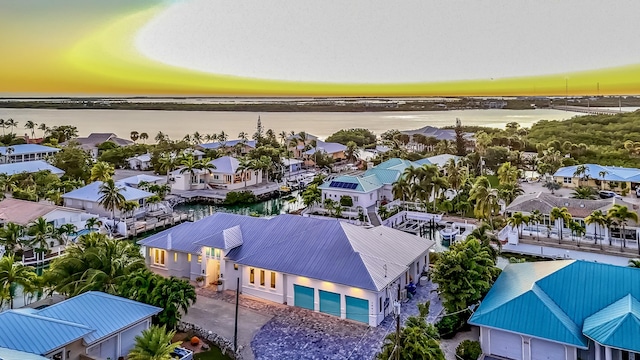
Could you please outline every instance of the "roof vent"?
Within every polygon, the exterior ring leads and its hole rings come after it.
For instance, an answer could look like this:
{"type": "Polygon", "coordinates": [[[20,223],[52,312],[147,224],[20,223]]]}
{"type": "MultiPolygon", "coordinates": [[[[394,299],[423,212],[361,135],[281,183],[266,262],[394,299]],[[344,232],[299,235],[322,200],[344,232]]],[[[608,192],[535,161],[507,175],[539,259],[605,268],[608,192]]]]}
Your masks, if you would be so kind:
{"type": "Polygon", "coordinates": [[[566,202],[565,201],[564,206],[569,206],[569,204],[570,203],[566,202]]]}
{"type": "Polygon", "coordinates": [[[584,204],[580,204],[580,207],[583,208],[586,206],[584,204]]]}

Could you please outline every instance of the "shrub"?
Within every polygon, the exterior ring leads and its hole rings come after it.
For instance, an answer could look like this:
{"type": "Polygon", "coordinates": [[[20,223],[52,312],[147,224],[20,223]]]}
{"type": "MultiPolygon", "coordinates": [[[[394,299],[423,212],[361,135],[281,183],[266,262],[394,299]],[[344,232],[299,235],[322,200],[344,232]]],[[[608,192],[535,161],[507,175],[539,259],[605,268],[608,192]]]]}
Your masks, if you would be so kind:
{"type": "Polygon", "coordinates": [[[456,355],[458,359],[467,360],[477,360],[482,353],[481,344],[477,341],[465,340],[460,343],[456,349],[456,355]]]}
{"type": "Polygon", "coordinates": [[[255,203],[257,200],[256,196],[252,192],[248,191],[244,191],[238,192],[230,191],[232,192],[227,193],[224,203],[225,205],[246,204],[255,203]]]}
{"type": "Polygon", "coordinates": [[[436,328],[437,328],[441,338],[445,339],[449,339],[453,337],[461,326],[461,320],[458,314],[452,315],[445,315],[439,322],[435,324],[436,328]]]}
{"type": "Polygon", "coordinates": [[[347,195],[343,195],[340,199],[340,205],[346,207],[352,207],[353,205],[353,201],[352,197],[347,195]]]}

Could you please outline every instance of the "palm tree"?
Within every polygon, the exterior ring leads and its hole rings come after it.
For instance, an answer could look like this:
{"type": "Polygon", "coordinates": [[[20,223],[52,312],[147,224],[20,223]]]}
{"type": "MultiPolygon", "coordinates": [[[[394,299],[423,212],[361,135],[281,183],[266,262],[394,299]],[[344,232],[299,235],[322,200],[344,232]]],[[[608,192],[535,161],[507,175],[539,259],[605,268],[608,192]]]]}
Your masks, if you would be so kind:
{"type": "Polygon", "coordinates": [[[470,192],[469,200],[475,201],[474,214],[477,218],[489,221],[492,226],[492,216],[498,205],[498,197],[495,189],[492,189],[489,180],[484,176],[479,176],[476,180],[470,192]]]}
{"type": "Polygon", "coordinates": [[[347,158],[348,161],[352,162],[356,160],[357,158],[358,145],[354,141],[350,141],[346,144],[347,150],[346,148],[345,154],[347,158]]]}
{"type": "Polygon", "coordinates": [[[32,222],[29,226],[28,230],[28,234],[34,238],[28,243],[34,247],[41,252],[48,250],[48,245],[47,241],[53,237],[54,233],[54,226],[41,216],[32,222]]]}
{"type": "Polygon", "coordinates": [[[37,125],[37,124],[30,120],[28,120],[25,124],[25,129],[27,129],[31,131],[31,137],[32,139],[36,137],[35,136],[34,131],[37,125]]]}
{"type": "Polygon", "coordinates": [[[404,201],[408,200],[407,199],[407,194],[410,194],[411,189],[410,185],[402,175],[397,181],[393,183],[392,188],[392,194],[394,199],[401,199],[404,201]]]}
{"type": "Polygon", "coordinates": [[[192,136],[192,140],[195,145],[201,144],[203,139],[203,136],[197,131],[195,132],[194,132],[192,136]]]}
{"type": "Polygon", "coordinates": [[[454,191],[456,199],[456,203],[460,202],[459,201],[459,195],[458,197],[459,190],[464,183],[467,177],[467,173],[465,172],[465,168],[461,166],[461,164],[457,162],[452,157],[445,165],[445,171],[447,178],[449,184],[454,191]]]}
{"type": "Polygon", "coordinates": [[[116,209],[121,209],[126,200],[122,192],[124,189],[120,187],[115,183],[113,179],[109,179],[100,184],[100,195],[99,202],[107,211],[111,211],[112,215],[112,220],[116,221],[115,220],[115,213],[116,209]]]}
{"type": "Polygon", "coordinates": [[[563,227],[564,223],[567,223],[573,218],[566,207],[559,208],[557,207],[553,207],[550,213],[550,221],[553,222],[559,220],[557,224],[559,235],[559,244],[563,239],[563,227]]]}
{"type": "Polygon", "coordinates": [[[85,222],[85,229],[90,230],[98,229],[102,224],[97,217],[93,217],[88,219],[85,222]]]}
{"type": "Polygon", "coordinates": [[[248,181],[247,170],[252,170],[255,163],[252,159],[245,157],[241,158],[240,158],[238,166],[236,173],[240,173],[245,183],[245,187],[247,187],[247,179],[248,181]]]}
{"type": "Polygon", "coordinates": [[[577,177],[578,179],[578,186],[581,186],[583,180],[588,170],[588,168],[584,165],[578,165],[576,168],[576,169],[573,174],[573,177],[577,177]]]}
{"type": "Polygon", "coordinates": [[[243,131],[239,133],[238,138],[240,139],[240,143],[245,144],[248,140],[248,136],[246,132],[243,131]]]}
{"type": "MultiPolygon", "coordinates": [[[[632,220],[637,223],[638,221],[638,214],[634,211],[630,211],[627,207],[618,204],[614,204],[612,208],[609,209],[607,215],[617,220],[622,227],[621,235],[622,237],[621,250],[622,252],[623,247],[626,247],[626,239],[625,228],[628,220],[632,220]]],[[[640,253],[640,245],[638,248],[639,255],[640,253]]]]}
{"type": "Polygon", "coordinates": [[[160,172],[166,173],[166,182],[168,185],[169,181],[170,172],[176,169],[182,156],[173,156],[170,154],[162,154],[160,158],[158,159],[159,167],[160,172]]]}
{"type": "Polygon", "coordinates": [[[135,345],[127,357],[130,360],[170,360],[173,358],[171,354],[176,348],[180,346],[180,342],[171,343],[172,338],[175,336],[175,331],[167,331],[165,326],[160,327],[153,325],[148,329],[144,330],[141,334],[135,337],[135,345]]]}
{"type": "Polygon", "coordinates": [[[112,165],[108,163],[103,161],[99,161],[92,166],[90,180],[93,181],[100,181],[104,182],[112,178],[115,173],[115,169],[112,165]]]}
{"type": "Polygon", "coordinates": [[[17,249],[22,247],[22,237],[24,234],[24,226],[14,223],[10,222],[5,224],[4,228],[0,228],[0,245],[4,246],[7,254],[13,255],[17,249]]]}
{"type": "Polygon", "coordinates": [[[144,132],[143,132],[139,134],[139,138],[144,142],[142,143],[146,143],[146,141],[149,137],[148,133],[144,132]]]}
{"type": "Polygon", "coordinates": [[[504,162],[498,170],[498,177],[500,185],[512,184],[517,182],[519,175],[519,170],[514,166],[512,166],[510,162],[504,162]]]}
{"type": "Polygon", "coordinates": [[[608,171],[604,170],[602,170],[597,174],[599,175],[599,179],[601,182],[601,190],[604,190],[605,178],[605,176],[609,174],[608,171]]]}
{"type": "Polygon", "coordinates": [[[67,223],[62,225],[58,228],[55,231],[56,234],[60,236],[61,239],[65,246],[68,246],[69,239],[69,235],[74,234],[77,232],[77,227],[71,223],[67,223]]]}
{"type": "Polygon", "coordinates": [[[531,222],[536,224],[536,230],[537,238],[538,242],[540,240],[539,235],[539,225],[543,220],[544,219],[542,214],[541,211],[536,209],[537,210],[533,210],[529,216],[529,219],[531,222]]]}
{"type": "Polygon", "coordinates": [[[13,129],[18,126],[18,122],[17,122],[11,118],[10,118],[5,121],[5,126],[9,128],[10,128],[10,134],[13,134],[13,129]]]}
{"type": "Polygon", "coordinates": [[[287,131],[281,131],[278,136],[281,140],[283,145],[284,145],[286,140],[288,136],[289,135],[285,132],[287,131]]]}
{"type": "Polygon", "coordinates": [[[121,205],[121,210],[124,216],[126,222],[126,218],[130,216],[133,217],[134,211],[141,205],[136,201],[126,201],[121,205]]]}
{"type": "Polygon", "coordinates": [[[585,186],[580,186],[576,187],[571,195],[571,198],[582,199],[587,199],[592,200],[596,199],[596,196],[594,191],[591,187],[585,186]]]}
{"type": "MultiPolygon", "coordinates": [[[[432,186],[433,186],[434,212],[437,211],[437,205],[436,203],[442,189],[448,189],[449,185],[449,184],[446,178],[441,175],[439,171],[435,171],[434,175],[431,182],[432,186]]],[[[433,166],[435,165],[431,165],[429,166],[433,166]]]]}
{"type": "Polygon", "coordinates": [[[161,131],[159,131],[155,137],[155,141],[159,143],[167,140],[167,135],[165,134],[161,131]]]}
{"type": "Polygon", "coordinates": [[[628,263],[628,267],[636,268],[640,268],[640,259],[629,259],[628,263]]]}
{"type": "Polygon", "coordinates": [[[40,130],[43,132],[42,135],[43,139],[50,130],[45,123],[40,123],[39,127],[38,125],[38,130],[40,130]]]}
{"type": "Polygon", "coordinates": [[[9,298],[9,307],[13,310],[15,291],[16,286],[21,286],[24,288],[31,288],[36,280],[37,276],[33,267],[23,265],[21,262],[16,262],[13,256],[6,256],[1,258],[0,259],[0,293],[4,294],[9,298]]]}
{"type": "MultiPolygon", "coordinates": [[[[594,244],[597,244],[598,240],[598,231],[597,233],[598,227],[603,228],[606,224],[606,215],[600,210],[595,210],[588,216],[584,220],[587,225],[595,224],[594,235],[595,239],[594,244]]],[[[602,240],[600,243],[602,249],[602,240]]]]}
{"type": "Polygon", "coordinates": [[[321,194],[322,194],[321,190],[319,189],[317,184],[310,184],[302,193],[302,200],[305,206],[308,207],[321,202],[322,198],[321,194]]]}
{"type": "Polygon", "coordinates": [[[3,130],[3,136],[5,136],[5,132],[4,130],[6,127],[6,120],[0,118],[0,126],[3,130]]]}
{"type": "Polygon", "coordinates": [[[140,137],[140,136],[139,132],[135,131],[131,131],[130,136],[131,140],[135,143],[140,137]]]}
{"type": "Polygon", "coordinates": [[[507,224],[511,225],[514,228],[516,228],[520,236],[522,236],[522,229],[523,225],[528,223],[529,222],[529,218],[521,213],[522,212],[515,212],[512,216],[507,219],[507,224]]]}

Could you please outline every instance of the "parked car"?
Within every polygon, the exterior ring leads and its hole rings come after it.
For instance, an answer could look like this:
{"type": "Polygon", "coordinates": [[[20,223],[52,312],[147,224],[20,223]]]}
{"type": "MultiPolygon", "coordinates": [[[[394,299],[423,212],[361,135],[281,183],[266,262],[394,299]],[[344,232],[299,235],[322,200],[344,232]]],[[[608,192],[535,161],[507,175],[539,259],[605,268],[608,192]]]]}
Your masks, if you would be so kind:
{"type": "MultiPolygon", "coordinates": [[[[602,190],[604,191],[599,191],[599,194],[600,198],[605,199],[612,198],[616,197],[614,198],[622,199],[622,197],[614,192],[612,191],[608,191],[602,190]]],[[[638,194],[638,192],[635,193],[638,194]]]]}

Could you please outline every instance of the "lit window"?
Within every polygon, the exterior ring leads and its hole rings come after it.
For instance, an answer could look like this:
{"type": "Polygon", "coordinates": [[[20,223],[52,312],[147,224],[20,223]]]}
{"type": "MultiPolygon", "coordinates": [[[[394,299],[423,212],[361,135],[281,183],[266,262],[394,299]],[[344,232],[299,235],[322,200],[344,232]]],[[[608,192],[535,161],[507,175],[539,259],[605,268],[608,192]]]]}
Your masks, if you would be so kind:
{"type": "Polygon", "coordinates": [[[238,270],[239,266],[238,268],[238,264],[234,264],[234,270],[238,270]]]}
{"type": "Polygon", "coordinates": [[[190,254],[188,254],[187,258],[189,263],[190,261],[191,263],[192,257],[192,255],[190,254]]]}
{"type": "Polygon", "coordinates": [[[276,287],[276,274],[275,272],[271,272],[271,288],[275,289],[276,287]]]}
{"type": "Polygon", "coordinates": [[[165,263],[165,251],[160,249],[155,249],[154,263],[157,265],[164,265],[165,263]]]}
{"type": "Polygon", "coordinates": [[[200,263],[202,262],[202,256],[199,255],[197,258],[197,262],[200,263]]]}
{"type": "Polygon", "coordinates": [[[178,256],[177,252],[174,252],[174,262],[177,262],[178,260],[178,256]]]}
{"type": "Polygon", "coordinates": [[[265,272],[266,271],[262,270],[260,272],[260,284],[261,286],[265,286],[265,272]]]}
{"type": "Polygon", "coordinates": [[[251,268],[250,271],[249,282],[252,284],[256,283],[255,282],[255,272],[253,268],[251,268]]]}

